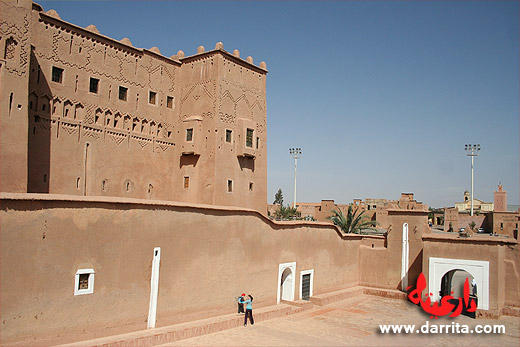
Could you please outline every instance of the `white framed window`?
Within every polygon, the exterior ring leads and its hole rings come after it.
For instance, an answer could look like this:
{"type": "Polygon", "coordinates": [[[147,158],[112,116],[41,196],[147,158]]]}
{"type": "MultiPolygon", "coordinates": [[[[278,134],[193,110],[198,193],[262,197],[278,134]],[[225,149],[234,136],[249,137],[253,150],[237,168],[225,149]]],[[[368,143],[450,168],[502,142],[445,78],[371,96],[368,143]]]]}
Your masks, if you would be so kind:
{"type": "Polygon", "coordinates": [[[94,279],[95,273],[94,269],[78,269],[75,275],[75,280],[74,295],[77,296],[77,295],[92,294],[94,291],[94,279]]]}

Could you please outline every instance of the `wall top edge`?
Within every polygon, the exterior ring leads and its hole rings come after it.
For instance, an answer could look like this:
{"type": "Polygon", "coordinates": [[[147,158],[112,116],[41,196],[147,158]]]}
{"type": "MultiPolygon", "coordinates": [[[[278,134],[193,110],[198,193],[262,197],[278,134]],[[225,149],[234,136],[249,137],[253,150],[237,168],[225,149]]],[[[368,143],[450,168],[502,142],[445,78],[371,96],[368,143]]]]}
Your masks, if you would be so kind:
{"type": "Polygon", "coordinates": [[[479,235],[474,235],[471,237],[459,237],[457,232],[446,234],[423,234],[422,238],[424,242],[425,241],[451,241],[465,243],[485,243],[498,244],[502,243],[507,244],[518,244],[518,241],[513,238],[509,237],[501,236],[479,235]]]}
{"type": "Polygon", "coordinates": [[[188,208],[217,211],[236,212],[248,213],[259,217],[270,224],[280,226],[313,227],[329,228],[338,232],[337,227],[331,223],[323,222],[299,221],[274,221],[268,218],[256,210],[245,208],[231,206],[213,205],[187,203],[174,201],[157,200],[153,200],[130,198],[115,197],[93,196],[83,196],[60,194],[21,193],[0,192],[0,204],[4,201],[32,201],[36,202],[40,201],[73,202],[101,203],[118,204],[127,204],[147,206],[158,206],[188,208]]]}
{"type": "MultiPolygon", "coordinates": [[[[129,51],[132,51],[132,53],[142,55],[144,50],[121,42],[115,39],[96,32],[90,31],[86,29],[58,18],[49,15],[43,12],[38,12],[41,19],[50,24],[63,27],[69,30],[79,32],[80,34],[94,38],[99,41],[106,41],[110,44],[129,51]]],[[[164,57],[165,58],[171,60],[171,59],[164,57]]]]}
{"type": "Polygon", "coordinates": [[[260,67],[250,63],[245,60],[235,56],[225,50],[221,48],[217,48],[212,50],[199,53],[179,59],[183,63],[188,63],[194,60],[201,58],[219,53],[230,60],[243,66],[251,69],[263,74],[267,74],[269,71],[260,67]]]}

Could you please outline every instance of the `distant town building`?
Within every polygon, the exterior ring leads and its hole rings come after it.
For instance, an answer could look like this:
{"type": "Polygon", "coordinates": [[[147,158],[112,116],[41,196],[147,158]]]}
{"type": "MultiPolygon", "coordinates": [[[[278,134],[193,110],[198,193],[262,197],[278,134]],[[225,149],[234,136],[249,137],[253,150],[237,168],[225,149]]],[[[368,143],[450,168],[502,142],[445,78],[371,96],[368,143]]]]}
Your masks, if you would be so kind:
{"type": "MultiPolygon", "coordinates": [[[[486,212],[493,211],[493,203],[488,203],[478,199],[474,198],[473,199],[473,207],[474,211],[481,212],[486,212]]],[[[470,211],[471,209],[471,199],[469,191],[465,191],[464,194],[463,202],[455,202],[455,208],[459,211],[461,212],[466,211],[470,211]]]]}

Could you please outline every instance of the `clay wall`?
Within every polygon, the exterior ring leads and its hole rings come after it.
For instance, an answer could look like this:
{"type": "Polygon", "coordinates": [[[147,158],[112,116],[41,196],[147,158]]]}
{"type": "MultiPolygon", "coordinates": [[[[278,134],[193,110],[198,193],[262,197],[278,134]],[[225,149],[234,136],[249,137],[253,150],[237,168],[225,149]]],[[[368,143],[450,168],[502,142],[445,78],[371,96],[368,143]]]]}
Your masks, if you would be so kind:
{"type": "Polygon", "coordinates": [[[475,235],[470,238],[459,238],[454,234],[430,234],[425,236],[423,254],[424,259],[422,270],[426,278],[429,279],[429,258],[431,257],[485,261],[489,261],[489,310],[492,315],[499,316],[504,305],[513,306],[520,306],[518,291],[520,280],[519,271],[520,261],[518,245],[514,240],[485,235],[475,235]]]}
{"type": "Polygon", "coordinates": [[[490,214],[489,219],[489,224],[495,234],[504,235],[509,237],[518,239],[518,220],[519,212],[495,212],[490,214]]]}
{"type": "Polygon", "coordinates": [[[30,21],[32,2],[27,0],[14,2],[7,0],[0,0],[0,7],[1,18],[0,23],[0,165],[0,191],[9,192],[25,192],[27,188],[27,162],[28,90],[31,41],[30,21]]]}
{"type": "Polygon", "coordinates": [[[3,47],[8,47],[7,61],[2,63],[2,86],[9,85],[11,90],[2,90],[1,101],[10,112],[3,115],[2,157],[14,164],[2,167],[2,191],[131,197],[247,207],[266,213],[267,180],[266,165],[266,65],[254,66],[251,57],[244,60],[223,50],[223,45],[218,43],[215,50],[206,53],[201,47],[195,56],[185,57],[182,51],[170,58],[162,56],[157,48],[145,49],[135,48],[128,39],[117,41],[100,34],[94,25],[83,28],[63,21],[54,10],[44,12],[40,6],[24,1],[24,8],[1,2],[13,23],[4,24],[3,47]],[[247,128],[253,130],[250,143],[246,143],[247,128]],[[226,130],[232,130],[232,141],[227,141],[226,130]],[[13,39],[13,49],[6,41],[13,39]]]}
{"type": "Polygon", "coordinates": [[[77,340],[93,337],[100,332],[109,334],[146,328],[150,294],[151,265],[155,246],[161,249],[157,326],[235,311],[234,297],[243,292],[252,293],[257,307],[276,303],[278,286],[277,279],[279,263],[296,262],[295,285],[295,299],[299,297],[299,271],[314,269],[314,294],[356,285],[359,277],[357,261],[360,236],[343,240],[334,226],[320,223],[272,222],[254,211],[220,207],[200,207],[153,201],[125,199],[61,196],[49,194],[4,195],[0,215],[1,224],[0,245],[0,300],[3,341],[14,341],[30,335],[45,338],[75,334],[77,340]],[[74,279],[77,269],[95,269],[94,294],[74,296],[74,279]]]}
{"type": "Polygon", "coordinates": [[[376,287],[401,290],[401,268],[403,240],[403,227],[404,223],[408,223],[409,257],[408,283],[415,283],[416,280],[422,269],[423,254],[422,251],[422,236],[428,229],[427,211],[395,210],[386,210],[385,226],[388,230],[384,244],[380,241],[369,245],[363,244],[360,248],[360,256],[359,260],[360,272],[360,284],[372,287],[376,287]]]}
{"type": "Polygon", "coordinates": [[[88,30],[80,28],[38,11],[32,11],[33,48],[31,56],[31,74],[29,90],[29,192],[38,192],[83,195],[103,195],[148,198],[173,199],[172,186],[175,182],[171,175],[174,159],[174,120],[177,116],[175,105],[175,77],[179,64],[150,51],[140,51],[127,44],[106,38],[98,34],[95,28],[88,30]],[[56,69],[61,69],[61,76],[53,75],[56,69]],[[120,87],[127,88],[125,95],[120,94],[120,87]],[[97,87],[92,85],[92,79],[97,80],[97,87]]]}

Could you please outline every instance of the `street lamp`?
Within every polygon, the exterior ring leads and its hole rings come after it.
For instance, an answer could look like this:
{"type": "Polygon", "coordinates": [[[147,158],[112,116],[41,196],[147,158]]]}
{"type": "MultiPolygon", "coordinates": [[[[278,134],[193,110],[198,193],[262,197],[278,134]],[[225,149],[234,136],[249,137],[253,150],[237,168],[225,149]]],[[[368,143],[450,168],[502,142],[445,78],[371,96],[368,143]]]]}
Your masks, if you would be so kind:
{"type": "Polygon", "coordinates": [[[290,154],[294,159],[295,160],[294,179],[294,193],[293,208],[296,208],[296,187],[297,167],[297,159],[300,158],[301,154],[301,148],[290,148],[289,150],[290,154]]]}
{"type": "Polygon", "coordinates": [[[471,198],[470,196],[471,202],[471,211],[470,215],[473,216],[474,208],[473,203],[473,199],[474,177],[474,157],[479,155],[480,148],[480,144],[474,145],[476,144],[470,145],[472,144],[466,144],[465,147],[466,155],[471,157],[471,198]]]}

